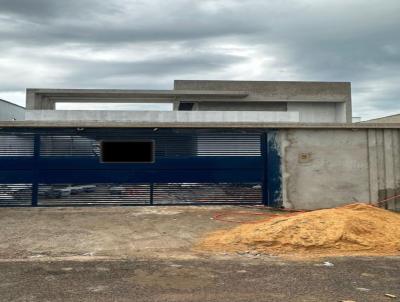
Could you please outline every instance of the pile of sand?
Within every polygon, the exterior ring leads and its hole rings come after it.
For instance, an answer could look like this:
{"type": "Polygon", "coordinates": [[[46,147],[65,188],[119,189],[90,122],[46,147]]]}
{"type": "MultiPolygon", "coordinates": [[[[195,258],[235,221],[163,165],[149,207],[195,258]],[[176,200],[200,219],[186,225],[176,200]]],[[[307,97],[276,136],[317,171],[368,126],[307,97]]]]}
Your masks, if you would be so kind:
{"type": "Polygon", "coordinates": [[[244,224],[229,230],[224,230],[211,233],[198,244],[197,249],[216,252],[255,252],[273,255],[291,255],[305,257],[351,255],[393,255],[400,254],[400,215],[396,213],[364,204],[352,204],[346,206],[303,213],[293,216],[280,216],[267,221],[250,224],[244,224]]]}

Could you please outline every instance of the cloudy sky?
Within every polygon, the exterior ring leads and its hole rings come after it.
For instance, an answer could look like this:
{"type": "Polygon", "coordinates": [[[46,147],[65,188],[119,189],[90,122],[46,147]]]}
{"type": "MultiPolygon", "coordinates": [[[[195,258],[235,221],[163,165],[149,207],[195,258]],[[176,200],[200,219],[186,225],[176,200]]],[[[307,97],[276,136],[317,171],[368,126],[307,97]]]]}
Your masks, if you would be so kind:
{"type": "Polygon", "coordinates": [[[167,0],[0,0],[0,98],[24,105],[25,87],[68,88],[94,88],[171,89],[175,79],[279,80],[351,81],[353,92],[353,115],[368,118],[400,112],[400,0],[167,0]]]}

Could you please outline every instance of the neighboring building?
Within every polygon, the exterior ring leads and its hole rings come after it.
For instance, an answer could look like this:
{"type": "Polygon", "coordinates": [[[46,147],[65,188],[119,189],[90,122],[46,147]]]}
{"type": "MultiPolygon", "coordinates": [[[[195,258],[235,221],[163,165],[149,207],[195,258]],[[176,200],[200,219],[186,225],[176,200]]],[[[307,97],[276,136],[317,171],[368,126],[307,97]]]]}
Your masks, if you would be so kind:
{"type": "Polygon", "coordinates": [[[25,108],[23,107],[7,101],[0,99],[0,121],[2,121],[23,120],[25,117],[25,108]]]}
{"type": "Polygon", "coordinates": [[[119,90],[85,89],[27,89],[27,96],[26,105],[28,110],[27,115],[27,120],[88,120],[111,121],[117,120],[132,121],[142,121],[177,122],[182,121],[205,122],[245,122],[249,121],[270,122],[332,123],[351,123],[351,90],[350,83],[344,82],[283,82],[261,81],[197,81],[175,80],[174,90],[119,90]],[[182,111],[181,113],[171,112],[103,111],[85,110],[79,111],[55,110],[55,105],[60,102],[92,103],[173,103],[175,111],[182,111]]]}
{"type": "Polygon", "coordinates": [[[365,121],[362,122],[367,123],[400,123],[400,114],[394,114],[396,115],[392,115],[379,118],[369,120],[365,121]]]}

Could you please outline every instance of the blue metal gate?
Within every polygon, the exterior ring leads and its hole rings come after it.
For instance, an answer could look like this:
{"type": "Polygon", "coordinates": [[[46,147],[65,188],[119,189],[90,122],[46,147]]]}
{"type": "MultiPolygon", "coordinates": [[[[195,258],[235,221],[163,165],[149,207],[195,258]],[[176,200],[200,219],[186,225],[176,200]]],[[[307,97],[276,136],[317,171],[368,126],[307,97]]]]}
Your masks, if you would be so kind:
{"type": "Polygon", "coordinates": [[[154,129],[142,128],[138,129],[94,128],[81,129],[71,128],[5,128],[0,130],[0,206],[58,206],[81,205],[124,205],[189,204],[265,204],[271,206],[278,206],[280,202],[280,160],[276,142],[277,131],[258,129],[172,129],[166,128],[154,129]],[[155,141],[155,161],[151,163],[105,163],[100,161],[100,141],[105,140],[145,140],[155,141]]]}

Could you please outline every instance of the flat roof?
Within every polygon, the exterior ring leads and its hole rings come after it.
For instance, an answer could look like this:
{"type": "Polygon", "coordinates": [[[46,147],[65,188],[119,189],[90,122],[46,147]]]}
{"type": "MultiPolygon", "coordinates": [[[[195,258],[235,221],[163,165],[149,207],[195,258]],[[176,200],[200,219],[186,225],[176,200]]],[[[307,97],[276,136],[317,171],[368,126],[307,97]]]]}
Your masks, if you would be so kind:
{"type": "Polygon", "coordinates": [[[107,101],[130,102],[134,99],[152,99],[152,101],[159,99],[159,102],[165,102],[177,97],[222,98],[245,98],[250,94],[245,91],[226,91],[204,90],[137,90],[115,89],[58,89],[36,88],[27,88],[27,93],[33,93],[37,95],[45,96],[51,100],[54,99],[58,102],[102,102],[107,101]]]}
{"type": "Polygon", "coordinates": [[[75,102],[79,103],[84,102],[92,102],[96,103],[109,102],[129,102],[127,103],[147,101],[154,103],[161,103],[170,102],[177,98],[197,98],[202,101],[207,102],[223,101],[230,102],[247,102],[251,101],[256,102],[307,102],[340,103],[346,102],[346,99],[326,96],[322,99],[318,96],[299,97],[299,98],[275,95],[266,96],[258,95],[258,98],[249,100],[245,98],[253,94],[256,95],[259,93],[253,91],[237,90],[183,90],[178,89],[174,90],[142,90],[120,89],[58,89],[36,88],[27,88],[27,94],[34,94],[38,96],[43,96],[47,99],[54,102],[75,102]]]}

